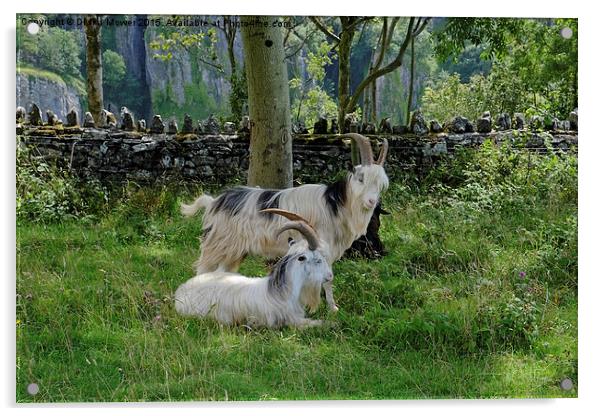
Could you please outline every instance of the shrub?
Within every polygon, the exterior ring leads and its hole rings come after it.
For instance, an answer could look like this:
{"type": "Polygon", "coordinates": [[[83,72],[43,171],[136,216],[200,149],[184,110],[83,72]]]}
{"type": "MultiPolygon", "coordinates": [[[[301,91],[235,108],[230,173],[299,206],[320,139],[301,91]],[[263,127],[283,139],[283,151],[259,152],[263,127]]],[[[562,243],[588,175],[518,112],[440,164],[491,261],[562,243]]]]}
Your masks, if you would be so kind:
{"type": "Polygon", "coordinates": [[[33,155],[31,150],[18,142],[16,160],[16,212],[17,220],[26,220],[46,222],[58,221],[68,218],[80,218],[98,213],[105,208],[108,200],[107,190],[96,181],[83,181],[74,176],[68,169],[61,168],[33,155]]]}

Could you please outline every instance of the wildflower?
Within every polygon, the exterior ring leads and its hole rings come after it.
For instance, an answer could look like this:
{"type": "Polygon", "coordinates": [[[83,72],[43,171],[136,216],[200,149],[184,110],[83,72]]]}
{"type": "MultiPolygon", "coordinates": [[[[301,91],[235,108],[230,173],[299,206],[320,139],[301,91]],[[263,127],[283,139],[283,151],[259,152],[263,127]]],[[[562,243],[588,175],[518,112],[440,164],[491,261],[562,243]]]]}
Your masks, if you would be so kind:
{"type": "Polygon", "coordinates": [[[520,273],[519,271],[519,276],[521,279],[525,279],[526,275],[526,272],[522,271],[520,273]]]}

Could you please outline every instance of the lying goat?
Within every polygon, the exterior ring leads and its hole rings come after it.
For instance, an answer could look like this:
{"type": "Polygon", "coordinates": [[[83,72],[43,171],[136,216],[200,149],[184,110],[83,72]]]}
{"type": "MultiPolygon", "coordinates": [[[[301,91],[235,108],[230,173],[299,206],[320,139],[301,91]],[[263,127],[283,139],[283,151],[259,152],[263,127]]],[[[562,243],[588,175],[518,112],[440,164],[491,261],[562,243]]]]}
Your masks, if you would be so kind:
{"type": "Polygon", "coordinates": [[[277,236],[288,230],[296,230],[304,236],[306,241],[290,240],[287,254],[277,262],[269,276],[261,278],[249,278],[236,273],[216,272],[199,275],[189,280],[178,288],[175,294],[175,306],[178,313],[187,316],[209,316],[225,325],[240,324],[271,327],[291,326],[304,327],[321,325],[322,321],[305,318],[305,306],[314,311],[319,307],[321,286],[332,281],[333,276],[331,267],[318,249],[320,245],[318,235],[310,226],[301,221],[293,221],[286,224],[278,230],[277,236]]]}
{"type": "Polygon", "coordinates": [[[378,160],[374,162],[371,146],[368,139],[356,133],[341,134],[357,142],[362,162],[344,179],[329,185],[312,184],[281,190],[274,190],[246,187],[236,187],[225,192],[216,198],[204,194],[190,205],[182,204],[182,213],[186,216],[192,216],[202,208],[206,209],[203,222],[202,252],[196,264],[198,274],[219,270],[224,271],[236,271],[247,253],[273,258],[284,255],[284,236],[277,242],[271,237],[282,225],[285,220],[260,211],[267,208],[278,208],[294,212],[306,218],[323,239],[329,249],[323,253],[331,266],[357,238],[365,234],[368,224],[382,192],[388,187],[388,178],[383,167],[389,144],[384,139],[378,160]]]}

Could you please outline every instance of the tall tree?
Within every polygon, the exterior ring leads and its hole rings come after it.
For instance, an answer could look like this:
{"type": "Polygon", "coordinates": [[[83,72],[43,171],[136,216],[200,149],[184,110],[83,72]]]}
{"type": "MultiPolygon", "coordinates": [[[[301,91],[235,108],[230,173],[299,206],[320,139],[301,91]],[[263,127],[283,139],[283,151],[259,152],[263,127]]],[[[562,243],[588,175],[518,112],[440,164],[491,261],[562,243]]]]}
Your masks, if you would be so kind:
{"type": "Polygon", "coordinates": [[[103,108],[103,91],[102,80],[103,82],[101,43],[101,34],[100,15],[86,15],[85,18],[86,56],[87,68],[87,80],[86,84],[87,90],[88,107],[93,116],[96,123],[100,123],[101,119],[101,115],[103,108]]]}
{"type": "MultiPolygon", "coordinates": [[[[427,17],[413,17],[409,18],[405,36],[394,58],[384,66],[384,58],[393,38],[394,31],[399,18],[393,18],[389,25],[388,18],[384,18],[383,28],[378,45],[380,52],[376,62],[371,68],[367,75],[352,92],[350,91],[351,55],[351,48],[355,32],[359,24],[374,19],[366,17],[344,17],[339,17],[341,30],[337,35],[332,29],[325,25],[319,17],[310,17],[314,23],[334,44],[338,51],[339,89],[339,102],[338,121],[340,126],[344,125],[345,114],[353,112],[364,92],[371,85],[376,88],[374,84],[377,79],[401,67],[404,55],[412,39],[416,38],[426,27],[431,19],[427,17]]],[[[357,149],[352,145],[353,164],[358,163],[357,149]]]]}
{"type": "Polygon", "coordinates": [[[251,127],[250,150],[250,164],[248,174],[248,185],[275,188],[292,187],[292,141],[288,77],[286,68],[282,29],[271,25],[275,17],[263,16],[241,16],[241,29],[246,69],[251,127]]]}
{"type": "Polygon", "coordinates": [[[409,125],[410,121],[410,117],[412,106],[414,90],[415,65],[415,43],[414,38],[411,40],[410,53],[410,75],[408,93],[408,99],[406,115],[406,124],[409,125]]]}

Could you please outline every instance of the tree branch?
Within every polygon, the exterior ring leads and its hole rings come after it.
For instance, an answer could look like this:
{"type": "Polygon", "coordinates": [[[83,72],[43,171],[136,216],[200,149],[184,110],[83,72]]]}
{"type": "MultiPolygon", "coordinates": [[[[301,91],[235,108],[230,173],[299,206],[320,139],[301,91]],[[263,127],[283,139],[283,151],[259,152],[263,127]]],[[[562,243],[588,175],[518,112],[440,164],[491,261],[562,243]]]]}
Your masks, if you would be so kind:
{"type": "Polygon", "coordinates": [[[310,20],[317,26],[319,30],[323,32],[327,37],[328,38],[338,43],[340,40],[339,36],[338,36],[329,30],[322,22],[319,18],[314,16],[309,16],[310,20]]]}
{"type": "MultiPolygon", "coordinates": [[[[407,28],[406,36],[395,59],[387,65],[372,72],[359,84],[355,91],[348,100],[346,108],[349,109],[356,105],[363,91],[371,82],[401,66],[404,54],[411,40],[414,36],[415,29],[414,26],[414,17],[411,17],[407,28]]],[[[420,31],[425,28],[423,26],[420,31]]]]}

